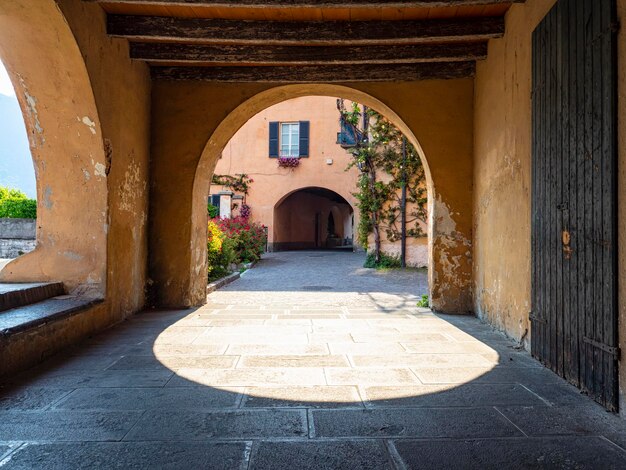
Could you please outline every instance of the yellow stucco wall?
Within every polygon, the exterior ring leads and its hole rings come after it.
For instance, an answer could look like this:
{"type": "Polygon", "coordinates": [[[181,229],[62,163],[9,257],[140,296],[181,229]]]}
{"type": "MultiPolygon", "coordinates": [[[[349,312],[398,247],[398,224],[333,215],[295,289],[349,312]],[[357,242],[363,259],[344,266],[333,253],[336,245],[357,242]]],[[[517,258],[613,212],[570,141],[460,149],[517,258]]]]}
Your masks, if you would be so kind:
{"type": "Polygon", "coordinates": [[[206,270],[206,200],[209,190],[209,180],[224,146],[248,119],[267,107],[289,99],[308,95],[325,96],[341,96],[377,109],[398,126],[414,145],[423,151],[429,177],[431,250],[431,298],[436,310],[460,313],[471,312],[471,264],[473,105],[473,79],[456,80],[434,80],[411,83],[276,86],[269,84],[221,84],[194,82],[154,82],[153,87],[152,118],[152,178],[150,244],[150,269],[160,295],[159,301],[166,305],[193,305],[204,301],[206,289],[204,274],[206,270]]]}
{"type": "Polygon", "coordinates": [[[110,321],[119,320],[143,307],[147,260],[147,238],[146,234],[148,198],[150,83],[148,68],[143,64],[130,62],[127,41],[107,38],[105,16],[100,6],[77,0],[40,0],[36,8],[27,0],[0,3],[0,55],[7,66],[24,113],[37,175],[38,205],[38,245],[36,250],[11,262],[0,274],[5,281],[63,281],[69,292],[105,298],[110,321]]]}
{"type": "MultiPolygon", "coordinates": [[[[524,5],[513,5],[506,18],[506,34],[504,38],[490,41],[488,59],[478,64],[475,88],[475,115],[474,218],[474,259],[473,272],[474,300],[476,313],[517,340],[523,339],[527,349],[530,344],[531,275],[530,271],[531,241],[531,71],[531,33],[556,2],[555,0],[528,0],[524,5]]],[[[626,205],[620,196],[619,217],[620,282],[620,345],[623,351],[626,346],[626,258],[626,205]]],[[[623,117],[626,74],[620,65],[619,70],[619,143],[619,195],[626,193],[626,121],[623,117]]],[[[626,370],[622,363],[620,369],[621,409],[625,408],[626,370]]],[[[623,28],[618,39],[620,64],[626,53],[623,28]]],[[[621,19],[626,12],[626,0],[618,0],[618,14],[621,19]]]]}

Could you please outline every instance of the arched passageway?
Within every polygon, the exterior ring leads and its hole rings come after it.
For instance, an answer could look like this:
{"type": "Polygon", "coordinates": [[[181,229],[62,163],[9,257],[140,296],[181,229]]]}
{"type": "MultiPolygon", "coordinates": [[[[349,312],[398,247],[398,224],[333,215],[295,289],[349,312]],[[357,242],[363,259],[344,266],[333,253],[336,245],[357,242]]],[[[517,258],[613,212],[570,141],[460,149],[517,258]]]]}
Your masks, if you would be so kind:
{"type": "Polygon", "coordinates": [[[300,96],[336,96],[360,103],[377,110],[397,126],[418,151],[425,167],[429,200],[429,279],[432,306],[437,310],[462,313],[471,312],[471,213],[472,161],[471,107],[472,91],[471,79],[453,81],[343,86],[322,84],[276,86],[260,84],[236,85],[237,93],[233,94],[235,85],[223,84],[206,87],[184,82],[156,82],[154,89],[156,107],[153,111],[153,174],[154,182],[150,205],[160,210],[153,212],[151,231],[151,277],[155,281],[158,303],[170,306],[203,304],[206,294],[206,207],[210,178],[224,146],[247,120],[269,106],[300,96]],[[222,109],[208,116],[199,103],[210,102],[222,109]],[[180,195],[175,201],[170,198],[173,191],[180,195]],[[190,246],[191,250],[181,252],[180,246],[190,246]],[[179,230],[171,231],[172,224],[176,224],[179,230]],[[419,110],[428,108],[428,114],[419,110]]]}
{"type": "Polygon", "coordinates": [[[287,250],[352,248],[354,210],[346,199],[337,193],[326,188],[308,187],[287,194],[274,205],[273,236],[270,246],[270,251],[283,251],[287,250]]]}

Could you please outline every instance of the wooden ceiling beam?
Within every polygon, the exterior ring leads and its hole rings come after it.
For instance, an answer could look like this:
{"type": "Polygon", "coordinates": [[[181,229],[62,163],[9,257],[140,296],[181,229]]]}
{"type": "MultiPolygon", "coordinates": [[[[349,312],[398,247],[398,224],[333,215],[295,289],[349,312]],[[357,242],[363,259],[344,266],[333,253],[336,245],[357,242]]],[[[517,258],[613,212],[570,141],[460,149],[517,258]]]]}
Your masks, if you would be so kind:
{"type": "Polygon", "coordinates": [[[85,0],[83,1],[112,4],[148,5],[171,6],[193,6],[227,8],[309,8],[356,8],[363,9],[387,7],[400,8],[424,8],[470,6],[508,5],[514,3],[522,3],[526,0],[241,0],[237,1],[215,0],[85,0]]]}
{"type": "Polygon", "coordinates": [[[209,45],[158,43],[130,43],[130,58],[150,63],[205,64],[295,65],[370,64],[389,64],[466,61],[484,59],[487,55],[487,42],[473,43],[432,44],[389,46],[269,46],[209,45]]]}
{"type": "Polygon", "coordinates": [[[451,79],[472,77],[475,73],[475,62],[444,62],[440,63],[389,65],[302,66],[294,67],[242,67],[238,66],[216,67],[151,67],[152,79],[159,80],[183,80],[221,82],[291,83],[336,83],[359,82],[401,82],[434,79],[451,79]]]}
{"type": "Polygon", "coordinates": [[[107,31],[111,36],[123,37],[135,40],[214,44],[300,45],[415,44],[448,41],[464,42],[471,41],[482,41],[503,36],[505,27],[503,18],[495,17],[435,20],[369,21],[342,22],[338,21],[290,22],[262,21],[250,21],[215,19],[120,15],[108,15],[107,31]]]}

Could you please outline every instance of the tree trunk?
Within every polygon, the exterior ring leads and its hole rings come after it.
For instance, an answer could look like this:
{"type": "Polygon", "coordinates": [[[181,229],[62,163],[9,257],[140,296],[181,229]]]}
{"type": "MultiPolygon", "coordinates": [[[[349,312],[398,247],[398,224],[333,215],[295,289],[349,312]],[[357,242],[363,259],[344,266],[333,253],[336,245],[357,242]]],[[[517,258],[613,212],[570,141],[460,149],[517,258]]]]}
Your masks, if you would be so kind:
{"type": "MultiPolygon", "coordinates": [[[[374,247],[375,263],[378,264],[380,263],[381,253],[381,246],[379,224],[378,211],[372,211],[371,216],[374,239],[374,247]]],[[[369,182],[371,194],[375,194],[376,172],[374,166],[368,161],[369,173],[369,182]]]]}

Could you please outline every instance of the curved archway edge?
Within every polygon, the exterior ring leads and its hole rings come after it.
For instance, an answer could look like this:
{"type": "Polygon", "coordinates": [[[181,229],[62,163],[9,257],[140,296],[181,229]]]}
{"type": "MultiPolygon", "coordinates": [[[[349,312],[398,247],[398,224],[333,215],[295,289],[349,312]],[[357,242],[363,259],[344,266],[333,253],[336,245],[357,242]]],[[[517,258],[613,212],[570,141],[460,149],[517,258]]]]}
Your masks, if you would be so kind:
{"type": "Polygon", "coordinates": [[[7,282],[62,281],[68,290],[95,297],[104,297],[106,288],[108,204],[107,193],[106,160],[100,121],[91,83],[81,51],[65,18],[53,0],[41,0],[35,9],[28,0],[11,1],[0,4],[0,55],[12,80],[24,116],[37,178],[38,219],[37,230],[37,246],[35,250],[10,262],[0,274],[0,280],[7,282]]]}
{"type": "Polygon", "coordinates": [[[151,277],[156,282],[160,304],[168,306],[185,306],[203,304],[206,299],[206,203],[211,175],[223,148],[238,129],[251,117],[269,106],[292,98],[304,96],[338,96],[370,106],[383,114],[398,126],[420,153],[426,169],[429,197],[429,252],[431,303],[436,310],[454,313],[471,312],[472,143],[473,84],[470,79],[440,80],[405,83],[360,83],[352,86],[321,84],[274,86],[267,84],[201,84],[189,82],[159,82],[153,89],[153,154],[153,189],[150,207],[159,209],[158,215],[153,211],[151,231],[151,277]],[[188,199],[170,208],[165,196],[174,187],[188,191],[188,199]],[[169,235],[166,213],[177,219],[182,230],[169,235]],[[186,169],[172,179],[174,163],[186,169]],[[175,250],[182,244],[191,250],[175,250]],[[179,124],[184,114],[185,127],[179,124]]]}

